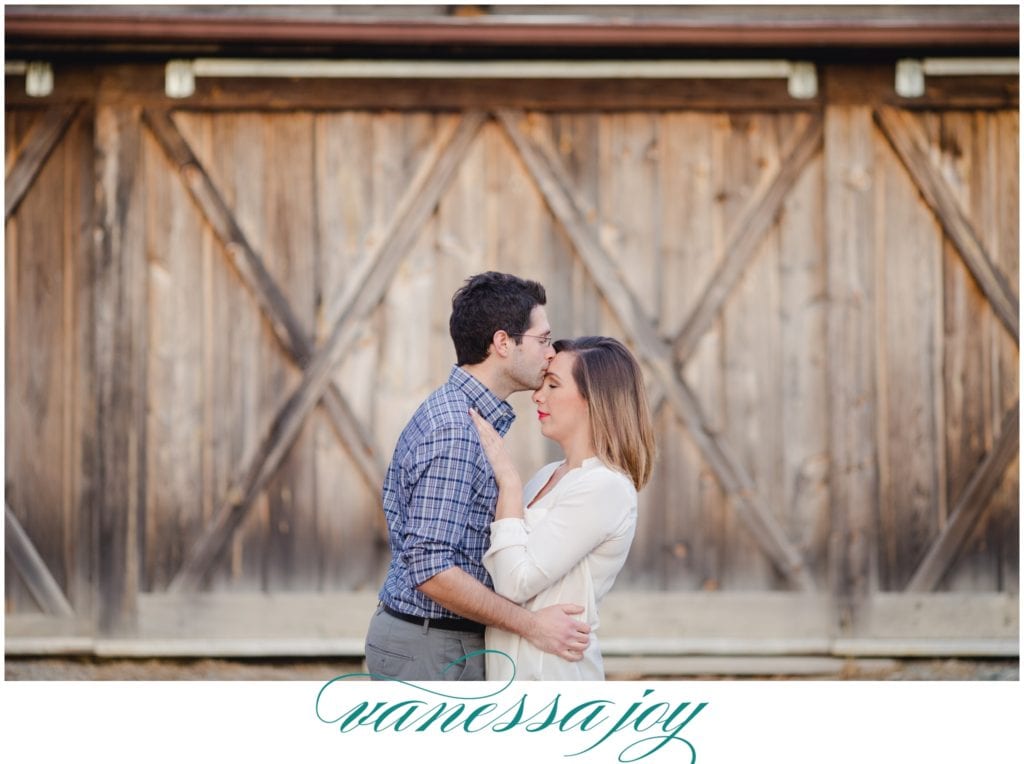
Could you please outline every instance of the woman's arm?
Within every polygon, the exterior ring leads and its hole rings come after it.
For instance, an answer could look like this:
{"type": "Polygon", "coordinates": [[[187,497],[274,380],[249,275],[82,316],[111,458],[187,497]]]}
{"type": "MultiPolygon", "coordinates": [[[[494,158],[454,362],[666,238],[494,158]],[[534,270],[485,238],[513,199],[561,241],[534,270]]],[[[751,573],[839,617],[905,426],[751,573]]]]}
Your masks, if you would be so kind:
{"type": "Polygon", "coordinates": [[[566,491],[548,511],[543,520],[528,531],[523,520],[512,518],[493,522],[491,530],[491,545],[482,562],[492,577],[496,592],[517,602],[525,602],[559,580],[604,541],[620,532],[632,519],[636,503],[636,494],[631,485],[608,471],[602,470],[593,474],[583,476],[579,484],[566,491]]]}

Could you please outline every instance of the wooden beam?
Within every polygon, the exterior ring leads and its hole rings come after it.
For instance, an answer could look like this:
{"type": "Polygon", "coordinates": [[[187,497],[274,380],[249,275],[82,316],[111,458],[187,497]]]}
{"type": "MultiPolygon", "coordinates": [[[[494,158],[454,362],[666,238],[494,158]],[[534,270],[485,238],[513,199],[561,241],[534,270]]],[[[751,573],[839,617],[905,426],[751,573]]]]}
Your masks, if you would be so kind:
{"type": "Polygon", "coordinates": [[[1019,400],[1003,419],[999,440],[978,466],[957,502],[947,525],[938,536],[912,577],[906,588],[907,592],[928,592],[934,590],[961,548],[967,542],[970,532],[987,508],[992,495],[999,487],[1008,466],[1019,453],[1019,400]]]}
{"type": "Polygon", "coordinates": [[[35,600],[44,611],[55,616],[69,618],[75,617],[73,609],[63,592],[9,505],[5,501],[5,551],[35,600]]]}
{"type": "Polygon", "coordinates": [[[671,348],[657,333],[654,322],[625,285],[626,281],[588,223],[585,214],[576,203],[568,176],[557,160],[532,141],[518,126],[523,117],[519,112],[501,111],[498,115],[500,123],[516,148],[555,218],[562,226],[600,290],[637,346],[641,356],[650,366],[679,417],[714,470],[725,491],[734,501],[738,513],[766,553],[788,579],[800,589],[812,591],[815,585],[806,564],[771,513],[759,498],[752,480],[722,438],[715,436],[693,392],[677,374],[671,348]]]}
{"type": "Polygon", "coordinates": [[[332,331],[306,368],[302,379],[278,412],[262,440],[260,447],[244,470],[243,477],[230,487],[226,499],[189,553],[182,567],[169,586],[169,591],[175,593],[197,589],[214,561],[298,433],[301,423],[330,382],[330,373],[343,356],[358,331],[358,323],[378,305],[398,266],[433,211],[485,119],[482,113],[469,113],[435,143],[397,207],[385,234],[357,270],[362,277],[351,281],[332,331]]]}
{"type": "Polygon", "coordinates": [[[962,258],[996,313],[1019,346],[1019,301],[1010,283],[994,264],[957,198],[929,157],[929,145],[926,137],[913,116],[892,107],[881,107],[874,112],[874,119],[913,179],[923,197],[936,216],[946,235],[956,246],[962,258]]]}
{"type": "Polygon", "coordinates": [[[786,197],[800,177],[807,164],[821,147],[823,131],[821,118],[813,114],[807,127],[784,147],[778,170],[769,181],[761,185],[741,218],[735,222],[726,240],[725,257],[712,276],[699,301],[684,324],[674,343],[676,355],[684,364],[708,329],[757,253],[758,246],[777,219],[786,197]]]}
{"type": "Polygon", "coordinates": [[[1001,9],[983,8],[972,14],[920,10],[878,11],[869,16],[814,6],[801,15],[767,14],[755,6],[732,20],[713,15],[713,9],[690,8],[669,13],[626,13],[626,18],[608,18],[588,10],[569,17],[544,17],[544,13],[518,14],[499,11],[470,20],[420,13],[399,17],[376,14],[360,18],[327,13],[320,16],[283,12],[257,17],[229,7],[214,13],[197,14],[187,6],[169,13],[131,13],[126,6],[89,13],[62,12],[57,8],[17,10],[17,6],[4,14],[8,46],[39,41],[62,41],[65,45],[131,42],[137,49],[150,46],[230,44],[290,46],[414,45],[425,46],[452,45],[474,47],[505,46],[614,47],[747,47],[791,49],[798,46],[894,48],[899,49],[1017,46],[1020,32],[1014,16],[1001,9]]]}
{"type": "MultiPolygon", "coordinates": [[[[829,595],[758,591],[732,592],[614,590],[601,602],[601,642],[604,655],[660,657],[699,656],[734,658],[741,656],[792,657],[812,655],[846,657],[862,655],[968,655],[1015,656],[1018,650],[1019,604],[1015,593],[957,592],[923,594],[875,593],[865,602],[865,616],[854,634],[837,634],[833,619],[834,604],[829,595]]],[[[75,623],[37,615],[12,614],[7,618],[7,654],[82,652],[108,656],[339,656],[362,657],[366,627],[376,607],[377,593],[370,591],[324,593],[285,593],[213,592],[177,597],[165,594],[140,594],[138,632],[125,639],[94,638],[75,623]]]]}
{"type": "MultiPolygon", "coordinates": [[[[844,102],[826,107],[824,121],[824,206],[826,271],[828,302],[826,318],[826,384],[828,405],[829,505],[831,540],[828,548],[829,588],[836,593],[838,626],[845,630],[851,629],[863,600],[873,589],[871,554],[875,543],[875,514],[878,504],[877,365],[875,318],[875,139],[870,106],[855,102],[844,102]]],[[[854,70],[832,69],[823,85],[831,92],[857,86],[858,79],[854,70]]]]}
{"type": "MultiPolygon", "coordinates": [[[[270,274],[261,257],[252,246],[215,184],[167,112],[146,110],[144,120],[168,158],[175,166],[198,207],[220,240],[243,281],[255,297],[279,342],[300,368],[307,368],[313,356],[314,346],[288,301],[270,274]]],[[[332,381],[325,392],[323,404],[336,433],[352,457],[367,483],[376,489],[383,483],[385,467],[374,449],[371,436],[355,414],[337,384],[332,381]]]]}
{"type": "Polygon", "coordinates": [[[79,102],[52,105],[33,127],[5,180],[5,220],[10,218],[17,208],[48,158],[63,136],[81,106],[79,102]]]}
{"type": "Polygon", "coordinates": [[[144,220],[139,198],[141,141],[140,111],[135,107],[101,101],[96,107],[95,142],[95,227],[92,250],[94,325],[92,360],[95,370],[95,414],[98,425],[95,451],[90,455],[94,464],[97,560],[96,587],[99,632],[108,635],[130,632],[135,626],[139,576],[138,526],[146,495],[146,362],[147,325],[144,220]]]}

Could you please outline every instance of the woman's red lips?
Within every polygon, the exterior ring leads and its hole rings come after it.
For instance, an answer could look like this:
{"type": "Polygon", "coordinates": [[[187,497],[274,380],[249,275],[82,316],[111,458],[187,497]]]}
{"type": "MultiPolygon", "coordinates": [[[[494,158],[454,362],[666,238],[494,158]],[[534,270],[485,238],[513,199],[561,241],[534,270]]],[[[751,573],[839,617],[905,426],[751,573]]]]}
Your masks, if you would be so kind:
{"type": "Polygon", "coordinates": [[[545,412],[539,411],[538,412],[538,418],[542,420],[543,419],[549,416],[549,414],[545,412]]]}

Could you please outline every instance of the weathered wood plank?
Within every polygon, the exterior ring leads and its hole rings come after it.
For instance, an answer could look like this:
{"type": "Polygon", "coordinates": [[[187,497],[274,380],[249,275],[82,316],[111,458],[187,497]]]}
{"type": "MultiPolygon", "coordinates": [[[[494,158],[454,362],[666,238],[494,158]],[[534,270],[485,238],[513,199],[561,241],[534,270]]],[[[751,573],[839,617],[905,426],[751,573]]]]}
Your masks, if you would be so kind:
{"type": "Polygon", "coordinates": [[[733,498],[745,522],[786,577],[801,589],[814,590],[814,584],[799,554],[792,546],[756,494],[752,481],[721,440],[708,433],[699,405],[686,384],[677,377],[669,349],[634,296],[624,288],[620,273],[576,207],[562,170],[547,163],[519,127],[521,117],[514,112],[500,111],[498,118],[533,176],[553,213],[566,230],[605,297],[637,346],[641,356],[650,366],[664,387],[674,407],[733,498]]]}
{"type": "Polygon", "coordinates": [[[96,382],[96,415],[100,430],[97,438],[95,459],[97,542],[102,552],[97,558],[98,618],[100,632],[108,635],[131,630],[135,624],[138,581],[137,532],[142,500],[146,494],[145,415],[146,291],[142,229],[145,218],[140,202],[141,114],[137,108],[111,105],[101,100],[97,106],[95,135],[96,225],[93,249],[95,300],[95,346],[92,350],[96,382]]]}
{"type": "MultiPolygon", "coordinates": [[[[235,166],[247,167],[248,157],[257,152],[263,156],[263,193],[244,220],[262,215],[261,248],[267,255],[266,265],[284,294],[297,323],[305,329],[307,358],[312,352],[312,329],[315,323],[316,269],[315,253],[317,249],[314,175],[315,153],[313,114],[303,112],[292,114],[253,115],[262,129],[263,139],[259,148],[240,146],[235,166]]],[[[317,588],[323,553],[317,531],[319,510],[315,496],[314,421],[307,421],[266,487],[270,521],[262,540],[265,589],[308,590],[317,588]]],[[[300,378],[299,370],[285,363],[266,376],[262,383],[268,393],[266,411],[272,413],[281,400],[280,391],[293,388],[300,378]]]]}
{"type": "MultiPolygon", "coordinates": [[[[782,593],[612,592],[602,602],[601,650],[608,656],[764,656],[958,656],[1015,656],[1018,649],[1019,610],[1016,596],[1004,593],[876,594],[865,604],[865,618],[851,638],[836,634],[831,621],[834,605],[827,596],[782,593]]],[[[90,639],[68,627],[54,631],[55,618],[24,617],[8,619],[7,654],[70,650],[101,655],[171,656],[176,655],[266,656],[329,655],[362,656],[366,625],[378,600],[375,591],[325,594],[200,594],[183,598],[164,595],[140,596],[140,628],[134,639],[90,639]]]]}
{"type": "Polygon", "coordinates": [[[29,537],[25,532],[10,506],[5,501],[5,550],[32,595],[43,610],[51,615],[69,618],[74,616],[73,609],[61,588],[54,579],[29,537]]]}
{"type": "Polygon", "coordinates": [[[199,319],[204,315],[202,253],[203,223],[188,193],[166,161],[158,144],[148,135],[143,142],[142,183],[146,193],[145,238],[148,333],[146,432],[152,447],[147,449],[147,489],[143,511],[145,532],[142,541],[142,585],[145,590],[162,590],[182,563],[189,543],[202,529],[203,449],[200,437],[206,430],[204,419],[204,347],[208,340],[199,319]]]}
{"type": "Polygon", "coordinates": [[[960,253],[997,314],[1019,345],[1019,302],[1012,286],[1001,272],[997,269],[960,204],[950,191],[946,182],[932,164],[925,138],[911,116],[890,107],[881,107],[875,111],[875,120],[906,167],[925,200],[936,215],[944,231],[956,244],[960,253]]]}
{"type": "Polygon", "coordinates": [[[757,253],[761,241],[777,218],[784,202],[807,165],[821,147],[823,133],[821,120],[813,116],[803,131],[788,137],[774,175],[765,174],[743,214],[736,218],[725,242],[725,258],[719,265],[675,341],[675,352],[682,359],[688,358],[713,320],[721,311],[723,305],[757,253]]]}
{"type": "Polygon", "coordinates": [[[874,573],[871,560],[876,540],[873,510],[877,503],[876,365],[874,321],[875,283],[875,246],[874,145],[870,111],[866,106],[828,106],[824,119],[825,228],[828,307],[827,312],[826,376],[829,402],[828,425],[830,528],[830,589],[837,594],[840,623],[846,628],[860,603],[874,586],[874,573]]]}
{"type": "MultiPolygon", "coordinates": [[[[50,160],[38,167],[31,193],[25,194],[17,214],[7,219],[5,261],[5,337],[6,483],[5,498],[21,512],[19,519],[58,583],[72,595],[71,549],[78,529],[68,511],[73,480],[66,463],[66,440],[76,402],[67,384],[74,378],[73,360],[68,357],[75,343],[69,293],[79,287],[67,265],[74,262],[74,240],[78,222],[69,203],[89,180],[76,176],[76,147],[62,141],[58,147],[50,147],[50,160]]],[[[25,143],[38,142],[40,122],[27,123],[23,116],[14,116],[12,140],[25,130],[25,143]]],[[[15,583],[7,606],[12,610],[36,607],[29,591],[15,583]]]]}
{"type": "Polygon", "coordinates": [[[213,561],[218,555],[254,498],[278,465],[297,434],[305,417],[330,381],[329,375],[356,333],[356,326],[379,302],[394,272],[414,237],[432,213],[440,196],[483,121],[483,115],[472,113],[465,116],[453,133],[446,134],[435,145],[395,212],[393,222],[377,249],[368,254],[340,301],[340,309],[332,331],[304,372],[302,383],[291,394],[263,438],[258,451],[245,467],[242,478],[234,484],[213,520],[193,547],[188,559],[168,588],[172,593],[198,588],[213,561]]]}
{"type": "Polygon", "coordinates": [[[920,195],[901,164],[883,142],[879,148],[874,187],[876,204],[887,212],[876,220],[875,241],[879,248],[875,271],[876,343],[878,350],[878,430],[881,441],[879,460],[879,533],[882,588],[901,589],[944,519],[946,504],[941,443],[943,399],[941,369],[942,311],[943,300],[941,270],[942,233],[932,214],[921,203],[920,195]]]}
{"type": "MultiPolygon", "coordinates": [[[[802,549],[818,580],[828,581],[830,518],[829,474],[827,357],[823,349],[827,347],[827,285],[824,159],[821,153],[809,162],[783,204],[778,225],[778,242],[780,349],[778,361],[782,398],[779,408],[782,430],[779,450],[781,478],[780,497],[781,519],[788,536],[802,549]]],[[[799,127],[784,125],[779,128],[785,131],[799,127]]]]}
{"type": "MultiPolygon", "coordinates": [[[[321,403],[329,414],[329,425],[336,435],[330,443],[329,432],[316,433],[316,482],[319,507],[317,522],[325,549],[322,564],[324,587],[357,588],[379,580],[374,574],[383,556],[380,549],[387,534],[379,497],[389,445],[381,445],[375,399],[381,381],[377,363],[383,339],[368,321],[361,336],[355,339],[347,355],[334,372],[333,381],[321,403]],[[343,401],[360,417],[329,411],[343,401]],[[362,430],[356,433],[340,430],[335,423],[350,422],[362,430]],[[330,394],[335,385],[342,395],[330,394]],[[344,502],[331,497],[345,496],[344,502]]],[[[381,151],[374,138],[375,115],[349,112],[336,114],[320,114],[315,117],[317,227],[320,259],[316,327],[317,343],[322,342],[330,328],[328,310],[331,297],[341,292],[362,252],[371,247],[374,232],[371,206],[376,196],[372,165],[375,151],[381,151]]]]}
{"type": "MultiPolygon", "coordinates": [[[[662,144],[663,208],[663,245],[669,245],[664,258],[662,336],[676,337],[701,296],[704,287],[724,256],[725,218],[720,191],[728,162],[726,144],[730,126],[728,115],[684,112],[665,115],[662,144]]],[[[665,452],[665,478],[669,495],[682,494],[664,521],[672,542],[666,563],[684,588],[713,590],[723,588],[731,558],[731,540],[738,537],[728,528],[727,518],[734,517],[722,487],[683,424],[667,407],[659,447],[677,450],[678,457],[665,452]]],[[[682,375],[701,404],[709,433],[723,433],[726,415],[722,358],[722,325],[718,321],[708,328],[689,359],[674,358],[682,375]]],[[[663,399],[665,394],[659,382],[658,388],[663,399]]],[[[666,587],[674,586],[670,577],[666,587]]],[[[739,528],[741,542],[746,540],[739,528]]]]}
{"type": "Polygon", "coordinates": [[[957,501],[949,522],[932,545],[907,585],[907,592],[927,592],[936,587],[962,545],[966,542],[972,528],[989,505],[990,499],[1002,481],[1005,472],[1010,463],[1019,454],[1019,403],[1004,417],[1000,436],[994,448],[985,456],[962,494],[957,501]]]}
{"type": "MultiPolygon", "coordinates": [[[[942,365],[943,392],[946,399],[943,453],[947,463],[944,492],[951,507],[960,496],[983,458],[994,446],[1002,414],[1012,406],[1017,397],[1003,405],[998,399],[999,349],[1005,343],[1016,361],[1016,347],[987,303],[954,243],[947,238],[943,243],[944,287],[950,290],[945,294],[942,365]]],[[[950,190],[975,225],[975,230],[988,250],[997,256],[1003,248],[1001,238],[992,221],[999,207],[992,144],[999,143],[986,131],[987,115],[969,112],[938,112],[918,115],[918,120],[950,190]]],[[[953,577],[944,579],[942,588],[999,589],[999,572],[993,558],[1001,543],[993,537],[990,549],[986,539],[1000,523],[999,512],[994,507],[980,518],[972,538],[963,541],[953,577]]],[[[950,520],[945,515],[934,535],[938,535],[950,520]]]]}
{"type": "MultiPolygon", "coordinates": [[[[718,315],[713,319],[719,328],[719,354],[723,435],[758,491],[758,496],[780,525],[785,518],[781,498],[780,471],[783,427],[779,419],[782,396],[779,362],[780,344],[778,242],[777,226],[766,227],[760,239],[751,243],[749,260],[727,295],[723,293],[718,315]]],[[[728,134],[724,136],[726,159],[717,172],[723,222],[743,219],[750,204],[758,198],[760,189],[780,165],[777,118],[770,114],[732,114],[728,134]]],[[[722,588],[743,590],[778,587],[782,582],[749,536],[741,533],[733,501],[726,506],[725,524],[728,564],[720,581],[722,588]]],[[[728,263],[731,256],[727,238],[722,264],[728,263]]]]}
{"type": "MultiPolygon", "coordinates": [[[[283,380],[295,361],[279,351],[282,343],[273,337],[273,324],[264,318],[259,301],[226,254],[223,243],[192,198],[202,231],[202,267],[209,281],[204,280],[203,320],[212,328],[203,338],[203,384],[210,394],[203,415],[204,476],[202,488],[202,526],[189,530],[188,544],[197,539],[213,517],[237,475],[238,466],[256,449],[259,430],[277,403],[275,379],[283,380]]],[[[263,205],[266,195],[266,151],[253,150],[264,145],[261,114],[210,114],[176,111],[173,122],[202,163],[242,229],[257,245],[264,240],[267,214],[263,205]]],[[[265,580],[263,558],[269,530],[265,512],[253,513],[260,521],[237,532],[224,563],[210,574],[209,588],[242,591],[260,588],[265,580]]],[[[184,559],[182,555],[177,564],[165,571],[165,584],[170,581],[184,559]]],[[[187,193],[187,187],[173,170],[170,181],[187,193]]],[[[261,507],[266,506],[265,496],[260,496],[261,507]]]]}
{"type": "Polygon", "coordinates": [[[80,102],[53,105],[35,125],[5,179],[5,219],[9,219],[15,211],[36,178],[40,170],[65,133],[81,106],[80,102]]]}
{"type": "Polygon", "coordinates": [[[67,366],[65,437],[68,441],[65,452],[66,466],[64,509],[64,525],[72,542],[65,547],[68,598],[81,619],[93,619],[95,611],[95,594],[93,578],[97,559],[102,553],[95,542],[95,522],[96,494],[94,461],[95,445],[101,426],[96,416],[96,396],[94,369],[89,349],[95,346],[94,263],[92,255],[95,194],[95,109],[90,105],[85,105],[66,134],[66,172],[64,181],[66,213],[64,256],[65,280],[65,362],[67,366]]]}

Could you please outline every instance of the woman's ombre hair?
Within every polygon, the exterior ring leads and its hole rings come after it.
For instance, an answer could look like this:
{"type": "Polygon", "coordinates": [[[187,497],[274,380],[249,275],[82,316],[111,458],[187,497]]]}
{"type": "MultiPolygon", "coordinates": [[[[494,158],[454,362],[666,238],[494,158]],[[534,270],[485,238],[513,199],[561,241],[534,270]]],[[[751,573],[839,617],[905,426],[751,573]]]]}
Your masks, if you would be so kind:
{"type": "Polygon", "coordinates": [[[608,465],[620,470],[630,477],[638,491],[649,481],[653,466],[655,447],[652,422],[642,372],[638,363],[628,349],[618,340],[600,335],[575,338],[559,340],[554,343],[555,352],[568,352],[574,355],[573,378],[582,397],[588,403],[591,429],[597,456],[608,465]]]}

